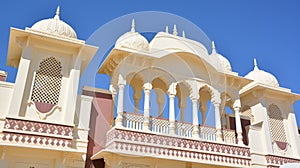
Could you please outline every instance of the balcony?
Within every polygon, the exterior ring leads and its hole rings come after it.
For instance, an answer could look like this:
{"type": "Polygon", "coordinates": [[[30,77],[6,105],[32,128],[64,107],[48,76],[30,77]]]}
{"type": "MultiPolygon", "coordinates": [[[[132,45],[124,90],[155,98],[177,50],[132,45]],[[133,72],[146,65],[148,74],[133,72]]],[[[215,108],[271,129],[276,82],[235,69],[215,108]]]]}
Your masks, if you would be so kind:
{"type": "Polygon", "coordinates": [[[213,127],[203,126],[199,126],[199,134],[198,138],[193,137],[193,125],[189,123],[177,122],[175,124],[175,134],[171,134],[169,128],[169,120],[160,118],[150,117],[149,121],[149,130],[145,131],[143,128],[144,116],[139,114],[129,113],[123,112],[123,126],[120,127],[116,126],[109,130],[106,136],[106,148],[91,158],[96,159],[102,157],[108,153],[114,153],[128,155],[145,156],[162,159],[168,159],[182,161],[188,161],[206,164],[226,165],[232,167],[249,167],[251,161],[249,148],[244,145],[239,145],[236,143],[235,130],[222,129],[222,141],[218,141],[216,137],[216,129],[213,127]]]}
{"type": "MultiPolygon", "coordinates": [[[[123,124],[125,128],[131,130],[142,131],[143,129],[143,123],[144,119],[143,115],[131,113],[124,113],[124,124],[123,124]]],[[[170,135],[169,128],[169,122],[167,119],[151,117],[150,120],[150,128],[151,132],[160,135],[170,135]]],[[[176,122],[175,126],[176,134],[172,136],[175,136],[181,138],[192,138],[193,125],[191,123],[177,122],[176,122]]],[[[201,140],[208,141],[216,141],[216,130],[214,127],[206,126],[199,126],[199,137],[201,140]]],[[[224,142],[230,144],[236,144],[235,130],[223,129],[222,132],[224,142]]]]}

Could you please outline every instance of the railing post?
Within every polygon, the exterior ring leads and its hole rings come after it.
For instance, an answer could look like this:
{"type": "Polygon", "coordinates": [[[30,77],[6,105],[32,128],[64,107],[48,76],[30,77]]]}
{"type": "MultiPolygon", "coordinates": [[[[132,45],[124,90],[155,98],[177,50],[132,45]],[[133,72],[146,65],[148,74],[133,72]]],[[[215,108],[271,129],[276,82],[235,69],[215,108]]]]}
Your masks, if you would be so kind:
{"type": "Polygon", "coordinates": [[[242,145],[243,143],[242,128],[241,126],[240,111],[241,106],[240,99],[236,99],[233,105],[234,110],[235,114],[235,120],[236,128],[237,136],[238,144],[242,145]]]}
{"type": "Polygon", "coordinates": [[[144,91],[144,115],[143,130],[146,131],[150,131],[149,125],[150,115],[150,92],[152,88],[152,84],[148,82],[149,83],[145,83],[143,87],[144,91]]]}

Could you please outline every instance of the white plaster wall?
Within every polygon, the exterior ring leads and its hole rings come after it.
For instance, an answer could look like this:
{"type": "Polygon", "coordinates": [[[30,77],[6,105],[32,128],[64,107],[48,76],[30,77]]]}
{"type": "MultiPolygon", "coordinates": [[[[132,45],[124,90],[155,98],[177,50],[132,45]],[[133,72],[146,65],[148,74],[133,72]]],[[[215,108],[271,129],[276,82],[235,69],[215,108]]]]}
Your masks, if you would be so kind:
{"type": "Polygon", "coordinates": [[[14,87],[14,84],[13,83],[5,82],[0,81],[0,105],[1,109],[0,114],[0,118],[2,118],[6,117],[7,114],[9,109],[9,105],[11,101],[13,91],[14,87]]]}
{"type": "Polygon", "coordinates": [[[2,148],[1,151],[5,151],[2,156],[3,157],[5,161],[0,162],[0,166],[3,166],[0,168],[27,168],[31,167],[40,168],[68,168],[66,167],[80,168],[84,167],[84,161],[82,157],[82,154],[78,153],[74,153],[58,151],[53,150],[49,149],[50,150],[45,150],[29,148],[23,148],[11,147],[7,146],[9,147],[2,148]]]}
{"type": "MultiPolygon", "coordinates": [[[[37,120],[41,120],[34,106],[28,106],[27,102],[29,102],[31,96],[33,85],[34,77],[33,73],[39,69],[39,65],[42,60],[47,58],[49,57],[53,57],[57,60],[61,62],[62,68],[62,72],[61,72],[63,76],[62,79],[61,88],[60,92],[58,105],[62,108],[60,109],[62,110],[56,109],[49,115],[45,121],[55,123],[69,125],[73,125],[73,119],[74,115],[66,117],[65,116],[66,113],[69,113],[70,107],[69,108],[65,105],[67,105],[67,101],[70,100],[69,96],[68,91],[71,91],[68,88],[69,83],[75,81],[71,79],[70,78],[70,72],[72,65],[72,59],[70,55],[63,54],[46,50],[39,49],[35,49],[33,53],[31,61],[31,65],[28,73],[27,86],[25,89],[22,109],[20,110],[21,112],[19,115],[22,117],[22,111],[25,110],[24,116],[26,119],[37,120]],[[67,120],[72,120],[70,121],[67,120]]],[[[75,106],[75,103],[73,103],[73,106],[75,106]]],[[[78,87],[77,84],[76,87],[78,87]]],[[[76,100],[76,95],[75,98],[76,100]]]]}

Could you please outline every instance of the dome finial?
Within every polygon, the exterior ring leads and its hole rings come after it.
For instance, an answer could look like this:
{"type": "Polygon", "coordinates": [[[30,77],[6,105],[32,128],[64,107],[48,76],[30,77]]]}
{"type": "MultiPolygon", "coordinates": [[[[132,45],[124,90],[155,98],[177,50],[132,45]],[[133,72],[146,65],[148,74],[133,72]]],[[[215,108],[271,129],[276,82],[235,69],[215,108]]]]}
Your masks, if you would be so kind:
{"type": "Polygon", "coordinates": [[[173,33],[173,35],[177,36],[178,34],[176,26],[176,24],[174,24],[173,33]]]}
{"type": "Polygon", "coordinates": [[[165,31],[167,33],[169,33],[168,26],[166,26],[165,31]]]}
{"type": "Polygon", "coordinates": [[[216,42],[212,41],[212,53],[216,53],[216,48],[215,43],[216,42]]]}
{"type": "Polygon", "coordinates": [[[185,31],[183,29],[182,33],[182,37],[185,38],[186,38],[185,31]]]}
{"type": "Polygon", "coordinates": [[[254,58],[254,70],[259,70],[256,58],[254,58]]]}
{"type": "Polygon", "coordinates": [[[60,10],[60,6],[57,6],[56,12],[56,16],[55,14],[54,19],[58,19],[59,21],[60,17],[59,19],[60,10]]]}
{"type": "Polygon", "coordinates": [[[135,32],[135,21],[136,20],[132,19],[131,30],[131,32],[135,32]]]}

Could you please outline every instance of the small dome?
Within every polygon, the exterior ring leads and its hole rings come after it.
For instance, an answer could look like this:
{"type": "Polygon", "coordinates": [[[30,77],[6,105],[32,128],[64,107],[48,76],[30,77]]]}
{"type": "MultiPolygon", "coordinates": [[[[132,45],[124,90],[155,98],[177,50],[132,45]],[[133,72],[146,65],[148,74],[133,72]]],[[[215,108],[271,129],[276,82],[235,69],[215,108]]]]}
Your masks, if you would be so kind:
{"type": "Polygon", "coordinates": [[[138,49],[147,50],[149,48],[149,44],[147,40],[147,39],[137,32],[135,32],[135,24],[133,19],[132,21],[132,26],[131,31],[126,33],[119,37],[115,44],[116,49],[117,48],[126,47],[124,48],[138,49]]]}
{"type": "Polygon", "coordinates": [[[59,7],[58,7],[54,18],[46,19],[39,21],[32,26],[31,29],[37,31],[45,33],[47,33],[62,36],[70,38],[76,38],[77,40],[77,36],[76,33],[73,28],[66,23],[61,20],[60,21],[59,14],[59,7]]]}
{"type": "Polygon", "coordinates": [[[220,63],[221,67],[224,71],[232,71],[232,69],[230,63],[225,57],[220,54],[216,52],[215,44],[213,40],[212,43],[212,52],[211,56],[215,59],[220,63]]]}
{"type": "Polygon", "coordinates": [[[253,80],[257,82],[265,84],[271,86],[275,87],[279,87],[279,84],[275,76],[270,73],[264,71],[259,69],[257,65],[256,59],[254,59],[254,70],[248,73],[245,77],[246,78],[253,80]]]}

